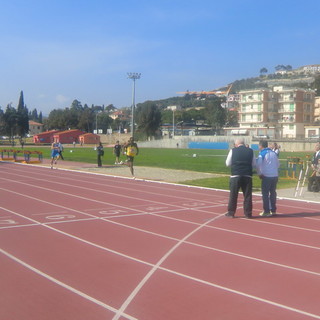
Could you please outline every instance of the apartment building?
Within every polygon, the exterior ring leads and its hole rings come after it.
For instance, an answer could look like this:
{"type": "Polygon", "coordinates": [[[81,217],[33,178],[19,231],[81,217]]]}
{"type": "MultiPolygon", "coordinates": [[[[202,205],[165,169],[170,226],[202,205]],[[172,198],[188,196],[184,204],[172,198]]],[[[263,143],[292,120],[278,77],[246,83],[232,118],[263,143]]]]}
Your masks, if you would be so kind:
{"type": "Polygon", "coordinates": [[[277,100],[277,95],[270,89],[253,89],[255,90],[240,91],[239,93],[240,97],[238,114],[239,112],[239,120],[240,128],[247,129],[252,135],[257,136],[268,136],[275,137],[276,135],[275,125],[278,123],[277,100]]]}
{"type": "Polygon", "coordinates": [[[314,121],[319,123],[320,121],[320,97],[315,97],[315,102],[314,117],[314,121]]]}
{"type": "Polygon", "coordinates": [[[240,127],[250,130],[252,135],[263,136],[268,136],[271,138],[300,138],[304,137],[304,125],[312,124],[314,121],[315,91],[296,88],[287,88],[279,86],[272,89],[257,89],[244,91],[240,91],[239,112],[239,121],[240,127]]]}
{"type": "Polygon", "coordinates": [[[304,126],[312,124],[314,120],[315,92],[311,90],[309,90],[294,88],[274,87],[274,91],[278,93],[278,106],[279,122],[278,126],[280,129],[280,133],[281,137],[286,138],[304,138],[305,133],[304,126]]]}

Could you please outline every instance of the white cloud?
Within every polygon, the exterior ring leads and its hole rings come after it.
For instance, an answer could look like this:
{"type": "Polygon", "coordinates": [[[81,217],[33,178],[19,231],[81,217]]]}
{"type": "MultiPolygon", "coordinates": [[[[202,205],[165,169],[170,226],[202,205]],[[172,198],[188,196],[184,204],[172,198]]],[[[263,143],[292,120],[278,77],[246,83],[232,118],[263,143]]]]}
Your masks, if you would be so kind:
{"type": "Polygon", "coordinates": [[[59,95],[56,95],[56,100],[59,104],[63,104],[69,101],[71,99],[61,94],[57,94],[59,95]]]}

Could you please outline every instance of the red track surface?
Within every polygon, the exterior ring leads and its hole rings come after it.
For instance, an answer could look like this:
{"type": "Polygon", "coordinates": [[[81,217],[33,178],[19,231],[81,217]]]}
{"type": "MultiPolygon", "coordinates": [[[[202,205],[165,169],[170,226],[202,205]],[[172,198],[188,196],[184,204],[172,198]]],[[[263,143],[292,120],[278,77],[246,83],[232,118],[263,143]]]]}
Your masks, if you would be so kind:
{"type": "MultiPolygon", "coordinates": [[[[0,320],[105,320],[109,319],[170,320],[209,320],[320,319],[320,215],[319,204],[290,200],[278,200],[279,216],[270,218],[260,218],[261,197],[254,197],[254,219],[229,219],[224,216],[228,196],[227,192],[99,175],[13,164],[0,163],[1,176],[0,201],[0,320]]],[[[238,208],[237,216],[242,218],[242,207],[238,208]]]]}

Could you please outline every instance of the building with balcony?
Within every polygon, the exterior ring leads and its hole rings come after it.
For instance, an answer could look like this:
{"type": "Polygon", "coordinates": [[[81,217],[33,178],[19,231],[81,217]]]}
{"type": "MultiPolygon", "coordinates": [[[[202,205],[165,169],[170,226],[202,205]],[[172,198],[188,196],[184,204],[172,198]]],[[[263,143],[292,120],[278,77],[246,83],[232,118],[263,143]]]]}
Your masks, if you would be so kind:
{"type": "Polygon", "coordinates": [[[312,124],[314,120],[315,92],[311,90],[295,88],[287,88],[280,86],[272,89],[257,89],[244,91],[240,91],[239,112],[239,123],[241,128],[250,130],[252,135],[261,136],[268,136],[271,138],[300,138],[304,137],[304,125],[312,124]]]}
{"type": "Polygon", "coordinates": [[[314,121],[318,123],[320,123],[320,97],[315,97],[315,101],[314,114],[314,121]]]}
{"type": "Polygon", "coordinates": [[[241,129],[246,129],[254,136],[266,136],[275,137],[276,135],[275,125],[278,123],[277,100],[277,95],[270,89],[255,89],[251,90],[241,91],[239,93],[240,96],[238,114],[239,112],[239,123],[241,129]]]}
{"type": "Polygon", "coordinates": [[[305,133],[304,126],[312,124],[314,120],[315,92],[312,90],[294,88],[274,87],[274,91],[278,93],[278,110],[279,118],[278,125],[280,132],[280,136],[283,138],[305,138],[305,133]]]}

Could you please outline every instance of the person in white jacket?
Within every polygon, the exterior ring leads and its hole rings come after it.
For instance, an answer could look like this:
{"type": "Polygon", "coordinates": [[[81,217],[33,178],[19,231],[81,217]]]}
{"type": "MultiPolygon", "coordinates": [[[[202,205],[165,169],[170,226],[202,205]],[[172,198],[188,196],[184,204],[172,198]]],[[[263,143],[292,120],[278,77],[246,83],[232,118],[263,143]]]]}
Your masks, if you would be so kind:
{"type": "Polygon", "coordinates": [[[257,172],[261,180],[261,185],[263,204],[263,212],[259,214],[262,216],[269,216],[276,215],[276,196],[277,198],[276,188],[278,180],[278,175],[280,163],[277,154],[272,150],[268,147],[268,143],[264,140],[259,141],[259,146],[260,152],[256,164],[257,172]]]}

